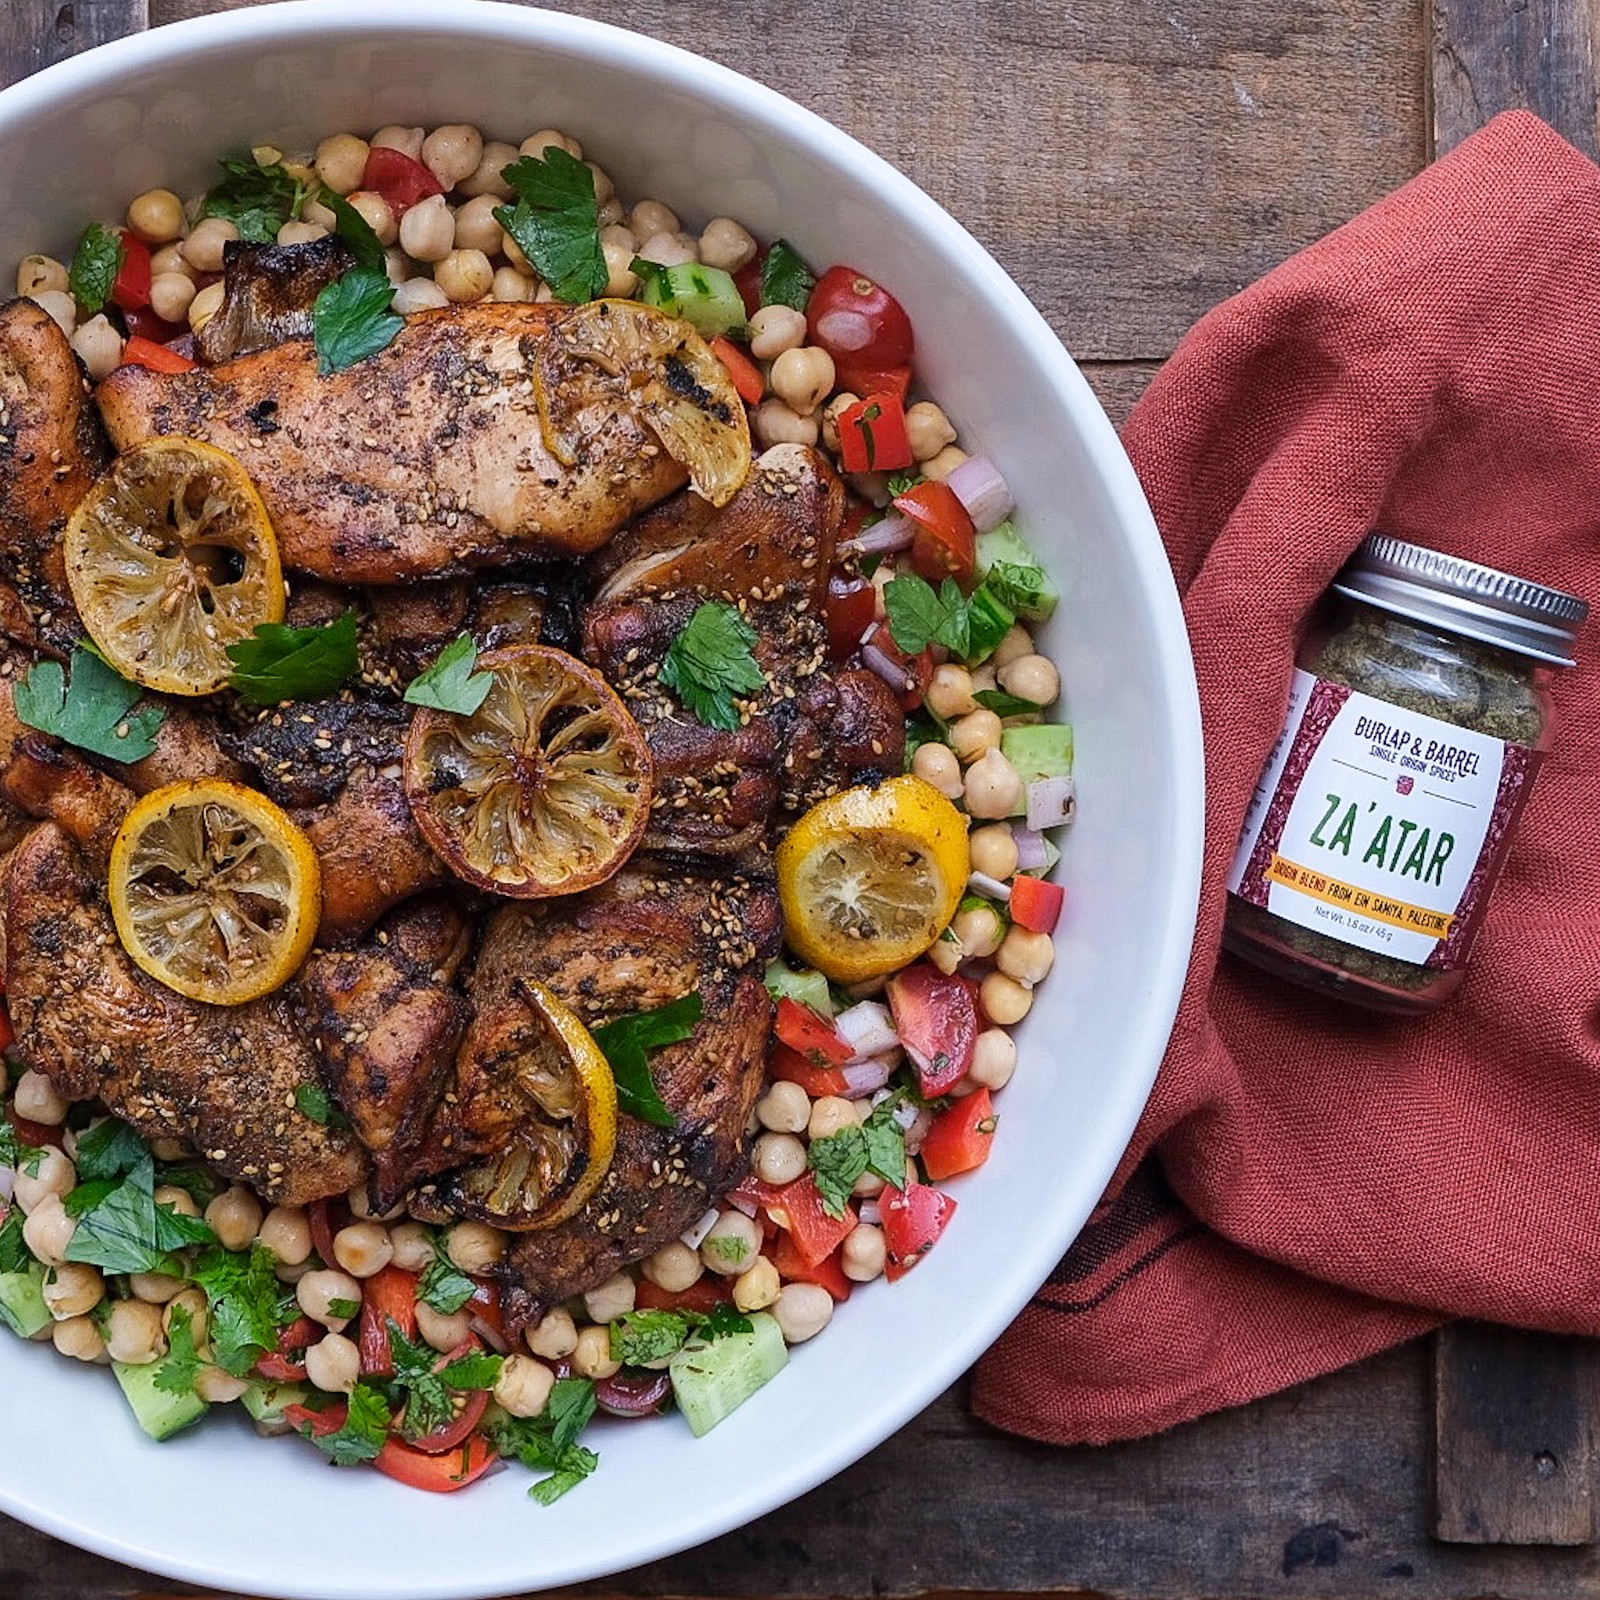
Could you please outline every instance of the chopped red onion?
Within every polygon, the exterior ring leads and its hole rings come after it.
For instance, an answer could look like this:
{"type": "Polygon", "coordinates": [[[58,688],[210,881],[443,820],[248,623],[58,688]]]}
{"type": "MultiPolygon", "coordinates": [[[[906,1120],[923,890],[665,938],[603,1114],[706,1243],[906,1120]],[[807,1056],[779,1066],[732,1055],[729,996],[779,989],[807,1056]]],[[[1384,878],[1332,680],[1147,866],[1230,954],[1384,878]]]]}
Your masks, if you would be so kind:
{"type": "Polygon", "coordinates": [[[881,1225],[882,1215],[880,1204],[876,1199],[863,1199],[858,1206],[858,1221],[875,1226],[881,1225]]]}
{"type": "Polygon", "coordinates": [[[510,1347],[505,1334],[482,1317],[475,1315],[470,1318],[470,1329],[495,1353],[505,1355],[509,1353],[510,1347]]]}
{"type": "Polygon", "coordinates": [[[1009,902],[1011,895],[1010,886],[982,872],[974,871],[969,874],[968,886],[972,891],[985,897],[1005,903],[1009,902]]]}
{"type": "MultiPolygon", "coordinates": [[[[693,1225],[680,1236],[680,1240],[691,1249],[697,1250],[716,1223],[720,1213],[716,1207],[712,1207],[693,1225]]],[[[729,1203],[734,1205],[748,1216],[755,1216],[756,1208],[753,1202],[745,1202],[733,1196],[728,1196],[729,1203]]]]}
{"type": "Polygon", "coordinates": [[[892,1119],[903,1132],[909,1129],[916,1120],[918,1108],[910,1103],[902,1102],[891,1114],[892,1119]]]}
{"type": "Polygon", "coordinates": [[[664,1405],[671,1392],[671,1380],[666,1371],[643,1372],[618,1372],[595,1383],[594,1396],[599,1409],[611,1416],[634,1419],[656,1414],[664,1405]]]}
{"type": "Polygon", "coordinates": [[[1041,830],[1066,824],[1073,819],[1075,808],[1075,785],[1072,776],[1054,776],[1037,779],[1027,785],[1026,820],[1029,829],[1041,830]]]}
{"type": "Polygon", "coordinates": [[[912,544],[915,533],[915,524],[901,513],[892,510],[878,522],[866,528],[854,538],[842,542],[838,545],[836,554],[841,558],[854,555],[887,554],[907,548],[912,544]]]}
{"type": "Polygon", "coordinates": [[[885,1086],[893,1070],[893,1064],[887,1057],[844,1065],[841,1071],[846,1087],[842,1097],[848,1100],[865,1098],[885,1086]]]}
{"type": "Polygon", "coordinates": [[[1013,827],[1013,837],[1017,848],[1019,869],[1026,871],[1046,871],[1050,863],[1048,843],[1041,832],[1031,827],[1013,827]]]}
{"type": "Polygon", "coordinates": [[[914,1119],[905,1132],[905,1148],[908,1155],[917,1154],[933,1124],[934,1116],[933,1112],[924,1106],[915,1109],[914,1119]]]}
{"type": "Polygon", "coordinates": [[[12,1167],[0,1165],[0,1201],[4,1201],[9,1205],[14,1193],[15,1171],[12,1167]]]}
{"type": "Polygon", "coordinates": [[[862,647],[862,663],[879,676],[897,693],[905,693],[913,687],[913,681],[907,671],[886,654],[879,646],[867,644],[862,647]]]}
{"type": "Polygon", "coordinates": [[[888,1007],[878,1001],[863,1001],[843,1012],[835,1020],[835,1028],[852,1048],[851,1065],[886,1053],[900,1044],[888,1007]]]}
{"type": "Polygon", "coordinates": [[[979,533],[988,532],[1005,520],[1015,507],[1014,496],[991,460],[984,455],[971,456],[951,471],[945,481],[966,509],[979,533]]]}

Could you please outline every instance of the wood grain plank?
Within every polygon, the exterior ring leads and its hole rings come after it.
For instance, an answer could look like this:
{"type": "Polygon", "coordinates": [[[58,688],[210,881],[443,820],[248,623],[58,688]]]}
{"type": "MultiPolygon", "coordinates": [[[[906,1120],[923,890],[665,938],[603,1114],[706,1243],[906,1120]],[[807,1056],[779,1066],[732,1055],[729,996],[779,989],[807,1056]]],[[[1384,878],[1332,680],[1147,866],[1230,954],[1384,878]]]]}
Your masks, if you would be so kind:
{"type": "Polygon", "coordinates": [[[148,26],[148,0],[7,0],[0,8],[0,85],[6,85],[86,49],[148,26]]]}

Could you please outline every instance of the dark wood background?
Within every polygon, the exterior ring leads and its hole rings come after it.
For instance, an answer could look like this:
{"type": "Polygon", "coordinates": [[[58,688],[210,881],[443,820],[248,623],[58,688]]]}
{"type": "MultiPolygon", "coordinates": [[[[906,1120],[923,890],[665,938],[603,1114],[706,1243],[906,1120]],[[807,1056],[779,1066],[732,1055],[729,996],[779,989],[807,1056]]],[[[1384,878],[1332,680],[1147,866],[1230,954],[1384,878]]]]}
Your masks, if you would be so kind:
{"type": "MultiPolygon", "coordinates": [[[[1507,105],[1530,105],[1593,155],[1597,144],[1592,9],[1582,0],[1264,0],[732,0],[550,0],[688,46],[765,81],[842,125],[906,171],[972,229],[1038,303],[1119,421],[1186,328],[1205,310],[1378,198],[1507,105]]],[[[1600,1598],[1594,1510],[1595,1358],[1587,1345],[1462,1327],[1285,1394],[1148,1440],[1099,1450],[1052,1450],[997,1435],[969,1417],[960,1385],[856,1467],[807,1497],[716,1543],[585,1590],[589,1595],[812,1597],[1087,1591],[1155,1600],[1510,1595],[1536,1600],[1600,1598]]],[[[226,7],[209,0],[0,0],[0,83],[132,29],[226,7]]],[[[163,1585],[0,1519],[0,1600],[98,1600],[168,1593],[163,1585]]]]}

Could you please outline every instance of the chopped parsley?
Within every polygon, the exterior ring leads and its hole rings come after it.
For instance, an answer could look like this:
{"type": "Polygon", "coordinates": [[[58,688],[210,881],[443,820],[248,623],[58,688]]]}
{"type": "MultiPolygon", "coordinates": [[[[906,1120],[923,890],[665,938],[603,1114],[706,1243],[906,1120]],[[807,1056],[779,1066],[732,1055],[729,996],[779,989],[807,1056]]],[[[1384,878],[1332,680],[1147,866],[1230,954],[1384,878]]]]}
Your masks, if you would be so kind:
{"type": "Polygon", "coordinates": [[[707,1342],[728,1335],[754,1331],[750,1319],[727,1302],[720,1302],[705,1314],[689,1310],[647,1310],[628,1313],[610,1323],[610,1347],[613,1358],[631,1366],[646,1366],[670,1359],[694,1333],[707,1342]]]}
{"type": "Polygon", "coordinates": [[[501,170],[501,176],[516,194],[516,205],[496,207],[493,214],[560,301],[576,303],[592,300],[604,292],[609,276],[601,244],[594,176],[586,164],[558,146],[548,146],[541,157],[525,156],[501,170]]]}
{"type": "Polygon", "coordinates": [[[460,1271],[441,1249],[423,1271],[418,1286],[418,1298],[441,1315],[453,1315],[464,1307],[476,1292],[477,1286],[473,1279],[460,1271]]]}
{"type": "Polygon", "coordinates": [[[126,247],[120,232],[92,222],[84,231],[75,249],[69,270],[69,287],[83,317],[90,317],[99,312],[111,298],[116,281],[125,260],[126,247]]]}
{"type": "Polygon", "coordinates": [[[619,1106],[624,1112],[662,1127],[675,1127],[675,1119],[662,1099],[649,1069],[645,1052],[685,1040],[692,1035],[703,1014],[703,1000],[697,990],[650,1011],[626,1014],[592,1030],[593,1038],[611,1066],[616,1082],[619,1106]]]}
{"type": "Polygon", "coordinates": [[[778,304],[804,313],[817,280],[812,270],[788,241],[780,238],[774,241],[761,266],[761,306],[778,304]]]}
{"type": "Polygon", "coordinates": [[[328,1303],[329,1314],[336,1319],[351,1320],[361,1312],[361,1301],[356,1299],[341,1298],[331,1298],[328,1303]]]}
{"type": "Polygon", "coordinates": [[[748,1242],[743,1238],[730,1235],[715,1235],[704,1240],[703,1248],[725,1263],[735,1266],[743,1262],[750,1250],[748,1242]]]}
{"type": "Polygon", "coordinates": [[[383,246],[369,223],[348,200],[329,189],[322,189],[317,196],[317,203],[332,211],[335,217],[335,233],[350,249],[358,267],[380,272],[385,270],[385,254],[383,246]]]}
{"type": "Polygon", "coordinates": [[[275,1278],[275,1257],[261,1245],[254,1243],[248,1253],[216,1249],[206,1252],[189,1275],[206,1293],[210,1307],[209,1330],[214,1362],[236,1376],[244,1376],[261,1356],[277,1349],[279,1330],[298,1319],[299,1309],[294,1294],[275,1278]]]}
{"type": "Polygon", "coordinates": [[[282,163],[262,164],[253,159],[225,158],[219,162],[224,177],[203,197],[199,218],[220,217],[233,222],[242,241],[270,244],[274,242],[281,226],[297,217],[308,195],[307,189],[282,163]]]}
{"type": "Polygon", "coordinates": [[[297,1086],[294,1097],[297,1110],[310,1121],[324,1127],[332,1125],[338,1114],[325,1087],[318,1083],[306,1082],[297,1086]]]}
{"type": "Polygon", "coordinates": [[[869,1171],[898,1188],[905,1184],[906,1158],[904,1132],[893,1117],[901,1097],[895,1095],[877,1105],[865,1123],[810,1142],[807,1161],[826,1210],[833,1217],[842,1218],[855,1185],[869,1171]]]}
{"type": "Polygon", "coordinates": [[[913,471],[890,474],[887,483],[887,492],[892,500],[905,494],[924,481],[920,475],[913,471]]]}
{"type": "Polygon", "coordinates": [[[191,1314],[187,1307],[178,1304],[173,1307],[168,1334],[168,1353],[154,1374],[153,1381],[154,1387],[168,1394],[185,1395],[193,1393],[201,1362],[191,1314]]]}
{"type": "Polygon", "coordinates": [[[738,730],[741,722],[735,699],[766,689],[767,680],[751,651],[758,637],[751,625],[732,605],[717,600],[702,603],[668,649],[660,667],[659,681],[674,692],[687,710],[705,724],[730,733],[738,730]]]}
{"type": "Polygon", "coordinates": [[[981,660],[992,652],[1015,621],[1015,614],[984,584],[967,598],[953,578],[945,578],[937,591],[925,580],[913,573],[902,573],[890,580],[883,593],[891,634],[900,649],[913,655],[934,644],[942,645],[962,660],[981,660]]]}
{"type": "Polygon", "coordinates": [[[80,643],[73,650],[69,681],[58,661],[39,661],[14,688],[14,705],[18,717],[25,725],[53,735],[67,743],[115,761],[137,763],[155,750],[155,735],[166,718],[165,710],[152,706],[133,713],[132,708],[144,691],[114,671],[96,652],[80,643]]]}
{"type": "Polygon", "coordinates": [[[337,1431],[318,1436],[309,1426],[301,1430],[335,1466],[350,1466],[372,1461],[380,1452],[387,1439],[392,1420],[391,1408],[381,1391],[364,1382],[357,1382],[349,1395],[345,1422],[337,1431]]]}
{"type": "Polygon", "coordinates": [[[403,1404],[402,1432],[407,1439],[416,1441],[447,1426],[455,1416],[453,1393],[493,1389],[503,1365],[502,1356],[472,1352],[442,1366],[439,1354],[426,1344],[412,1340],[392,1317],[388,1322],[390,1348],[394,1369],[392,1385],[397,1404],[403,1404]]]}
{"type": "Polygon", "coordinates": [[[530,1488],[530,1496],[548,1506],[596,1471],[598,1455],[576,1442],[596,1410],[594,1386],[590,1380],[565,1378],[554,1383],[545,1412],[536,1418],[520,1419],[498,1412],[486,1428],[491,1442],[503,1458],[517,1460],[530,1469],[549,1474],[530,1488]]]}
{"type": "Polygon", "coordinates": [[[333,623],[294,628],[280,623],[259,623],[251,636],[226,647],[233,669],[229,683],[242,697],[256,705],[269,706],[292,700],[320,699],[337,691],[356,671],[359,664],[358,630],[355,612],[348,608],[333,623]]]}
{"type": "Polygon", "coordinates": [[[312,315],[314,339],[319,358],[318,373],[325,375],[344,369],[385,349],[404,326],[404,318],[391,310],[394,286],[383,271],[358,266],[321,290],[314,301],[312,315]]]}
{"type": "Polygon", "coordinates": [[[494,680],[491,672],[478,673],[474,671],[478,652],[471,636],[465,631],[442,649],[432,664],[414,679],[405,691],[404,699],[407,703],[463,715],[471,715],[479,709],[491,689],[494,680]]]}

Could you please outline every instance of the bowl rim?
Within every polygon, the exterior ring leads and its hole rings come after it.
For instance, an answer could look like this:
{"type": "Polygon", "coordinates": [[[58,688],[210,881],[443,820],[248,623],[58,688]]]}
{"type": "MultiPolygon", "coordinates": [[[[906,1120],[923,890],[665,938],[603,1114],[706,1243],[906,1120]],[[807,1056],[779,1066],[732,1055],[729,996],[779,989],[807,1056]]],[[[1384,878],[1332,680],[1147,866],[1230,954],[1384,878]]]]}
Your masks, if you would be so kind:
{"type": "MultiPolygon", "coordinates": [[[[1173,808],[1166,851],[1174,865],[1140,1016],[1129,1024],[1128,1056],[1143,1067],[1126,1085],[1095,1193],[1111,1180],[1148,1099],[1176,1017],[1196,929],[1204,832],[1203,755],[1198,694],[1181,606],[1153,515],[1117,434],[1076,364],[1042,315],[982,245],[911,179],[846,132],[772,88],[688,50],[612,24],[495,0],[391,0],[377,13],[368,0],[279,0],[196,17],[115,40],[58,63],[0,90],[0,140],[14,121],[46,110],[63,92],[116,91],[147,68],[166,66],[196,52],[357,32],[393,39],[448,28],[513,47],[553,46],[622,70],[641,71],[659,83],[709,102],[736,119],[761,125],[829,165],[845,165],[917,221],[1005,318],[1029,335],[1036,359],[1073,417],[1120,518],[1157,638],[1159,677],[1170,723],[1173,808]]],[[[942,1352],[877,1409],[836,1421],[827,1446],[806,1453],[798,1462],[751,1476],[749,1487],[692,1524],[629,1547],[623,1560],[572,1561],[511,1581],[550,1587],[592,1579],[689,1549],[767,1513],[842,1471],[907,1423],[973,1364],[1023,1308],[1088,1219],[1065,1214],[1016,1242],[1003,1291],[972,1304],[942,1352]]],[[[231,1570],[106,1534],[57,1506],[38,1504],[0,1482],[0,1508],[41,1531],[101,1555],[184,1581],[254,1593],[264,1575],[231,1570]]],[[[471,1600],[486,1593],[480,1583],[413,1586],[336,1581],[331,1585],[270,1591],[315,1600],[471,1600]]]]}

